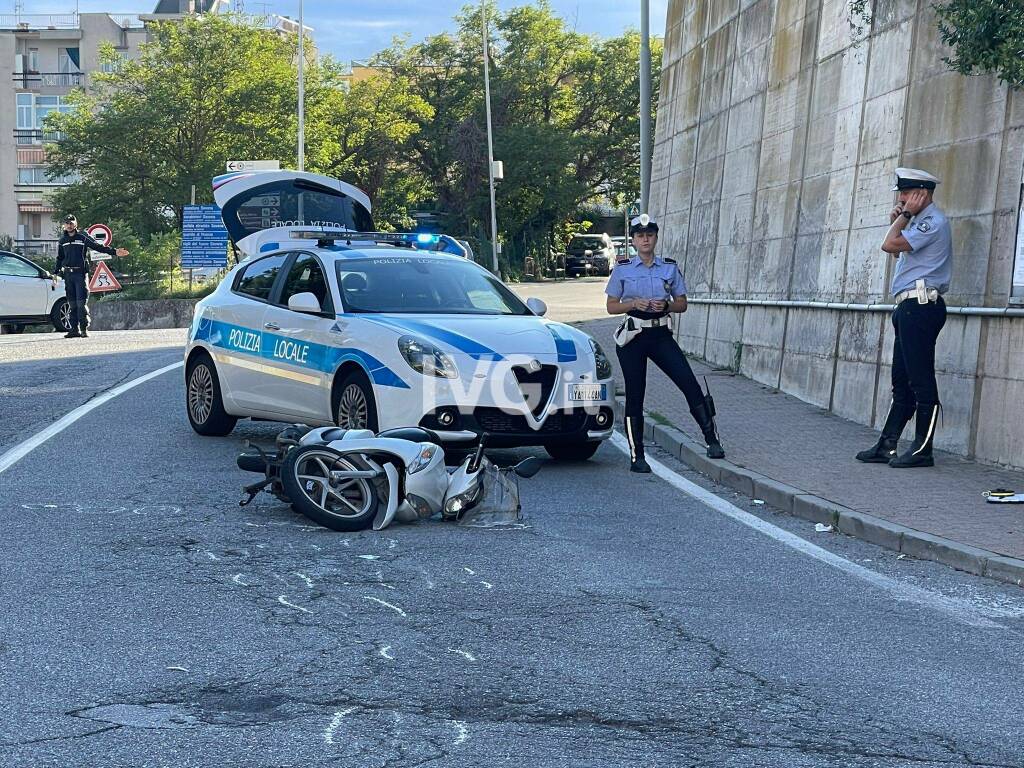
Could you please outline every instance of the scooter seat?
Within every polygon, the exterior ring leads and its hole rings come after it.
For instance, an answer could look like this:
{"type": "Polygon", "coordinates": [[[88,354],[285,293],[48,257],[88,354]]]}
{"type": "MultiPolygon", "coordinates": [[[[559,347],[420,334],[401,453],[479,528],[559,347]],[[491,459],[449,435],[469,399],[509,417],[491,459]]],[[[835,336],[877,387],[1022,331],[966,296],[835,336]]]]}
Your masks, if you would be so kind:
{"type": "Polygon", "coordinates": [[[427,442],[440,445],[441,441],[438,435],[434,431],[418,427],[403,427],[386,430],[376,435],[379,437],[405,440],[418,443],[427,442]]]}

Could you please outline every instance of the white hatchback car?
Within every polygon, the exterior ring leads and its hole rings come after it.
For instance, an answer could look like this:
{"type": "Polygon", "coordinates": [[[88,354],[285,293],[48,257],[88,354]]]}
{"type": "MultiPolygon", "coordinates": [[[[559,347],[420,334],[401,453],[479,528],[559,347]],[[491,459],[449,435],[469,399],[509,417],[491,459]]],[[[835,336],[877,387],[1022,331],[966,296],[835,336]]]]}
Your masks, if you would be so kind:
{"type": "Polygon", "coordinates": [[[212,294],[197,304],[186,352],[186,413],[199,434],[226,435],[241,417],[379,430],[416,425],[435,431],[446,444],[472,445],[486,432],[490,446],[544,446],[554,458],[588,459],[612,432],[612,367],[598,343],[571,326],[543,319],[544,303],[534,298],[525,303],[485,269],[464,257],[464,248],[448,236],[375,234],[367,196],[354,187],[330,178],[291,170],[218,176],[215,194],[231,239],[244,257],[212,294]]]}
{"type": "Polygon", "coordinates": [[[70,330],[70,308],[65,296],[64,282],[24,257],[10,252],[0,251],[0,330],[7,332],[21,332],[27,325],[50,324],[55,330],[65,332],[70,330]]]}

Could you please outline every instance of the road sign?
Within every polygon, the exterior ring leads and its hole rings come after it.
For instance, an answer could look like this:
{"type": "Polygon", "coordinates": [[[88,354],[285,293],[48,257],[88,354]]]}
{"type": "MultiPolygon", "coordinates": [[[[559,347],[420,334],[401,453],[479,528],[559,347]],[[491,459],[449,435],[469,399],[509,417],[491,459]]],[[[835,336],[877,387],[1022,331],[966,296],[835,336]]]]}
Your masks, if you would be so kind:
{"type": "MultiPolygon", "coordinates": [[[[86,229],[86,233],[102,245],[109,245],[112,239],[112,231],[107,225],[100,223],[92,225],[86,229]]],[[[94,260],[101,260],[110,257],[106,254],[98,253],[93,256],[94,260]]]]}
{"type": "Polygon", "coordinates": [[[280,162],[277,160],[231,160],[226,162],[226,171],[231,172],[257,170],[280,170],[280,162]]]}
{"type": "Polygon", "coordinates": [[[181,262],[182,269],[191,269],[205,267],[227,267],[228,234],[223,222],[220,209],[216,204],[184,206],[183,215],[181,262]]]}
{"type": "Polygon", "coordinates": [[[88,288],[90,292],[101,292],[122,290],[122,287],[109,268],[102,260],[97,265],[89,284],[88,288]]]}
{"type": "Polygon", "coordinates": [[[629,206],[628,216],[631,218],[640,215],[640,203],[641,202],[637,201],[629,206]]]}

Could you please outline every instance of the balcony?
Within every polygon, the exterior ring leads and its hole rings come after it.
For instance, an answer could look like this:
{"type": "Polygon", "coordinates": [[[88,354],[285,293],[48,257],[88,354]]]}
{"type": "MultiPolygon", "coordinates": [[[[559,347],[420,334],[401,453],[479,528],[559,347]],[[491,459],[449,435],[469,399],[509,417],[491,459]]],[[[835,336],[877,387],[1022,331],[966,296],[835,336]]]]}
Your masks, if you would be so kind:
{"type": "Polygon", "coordinates": [[[46,143],[52,143],[60,141],[64,137],[63,133],[59,132],[44,131],[39,129],[16,129],[13,131],[16,145],[38,145],[46,143]]]}
{"type": "Polygon", "coordinates": [[[14,72],[13,77],[15,88],[30,89],[43,87],[52,88],[71,88],[83,85],[85,74],[80,72],[66,73],[36,72],[14,72]]]}
{"type": "Polygon", "coordinates": [[[0,29],[9,30],[38,30],[79,29],[79,18],[77,13],[71,14],[17,14],[0,14],[0,29]]]}

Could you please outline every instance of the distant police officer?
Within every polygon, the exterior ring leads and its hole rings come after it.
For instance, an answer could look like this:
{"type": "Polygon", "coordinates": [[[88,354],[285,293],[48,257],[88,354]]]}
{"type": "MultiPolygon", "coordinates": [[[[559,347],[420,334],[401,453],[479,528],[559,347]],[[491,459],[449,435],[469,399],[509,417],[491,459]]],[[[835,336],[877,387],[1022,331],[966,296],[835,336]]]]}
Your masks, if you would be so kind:
{"type": "Polygon", "coordinates": [[[934,463],[932,450],[940,407],[935,374],[935,350],[937,338],[946,320],[946,309],[942,295],[949,289],[952,273],[952,247],[950,225],[945,215],[933,201],[933,192],[940,179],[919,169],[897,168],[894,191],[898,191],[898,201],[890,214],[891,225],[880,248],[898,258],[891,288],[896,304],[892,319],[895,330],[892,365],[892,402],[879,439],[875,446],[857,454],[856,458],[862,462],[885,463],[897,468],[931,467],[934,463]],[[897,451],[898,441],[906,425],[916,413],[915,438],[909,450],[901,455],[897,451]]]}
{"type": "Polygon", "coordinates": [[[70,308],[71,328],[65,338],[86,337],[90,319],[87,303],[89,294],[88,286],[92,264],[89,251],[93,250],[113,256],[128,256],[128,250],[100,244],[85,232],[79,231],[76,216],[69,215],[64,218],[63,227],[64,231],[58,243],[58,252],[55,271],[58,275],[63,273],[66,295],[70,308]]]}
{"type": "Polygon", "coordinates": [[[625,420],[631,455],[631,471],[646,473],[652,471],[645,460],[643,410],[646,387],[647,361],[652,360],[683,393],[707,444],[707,456],[721,459],[725,454],[718,437],[714,420],[715,411],[710,395],[705,397],[682,351],[673,338],[669,314],[686,312],[687,306],[685,281],[674,259],[655,256],[659,227],[646,213],[631,220],[630,234],[638,256],[620,260],[610,276],[606,289],[608,313],[627,315],[616,333],[617,354],[623,374],[626,393],[625,420]]]}

